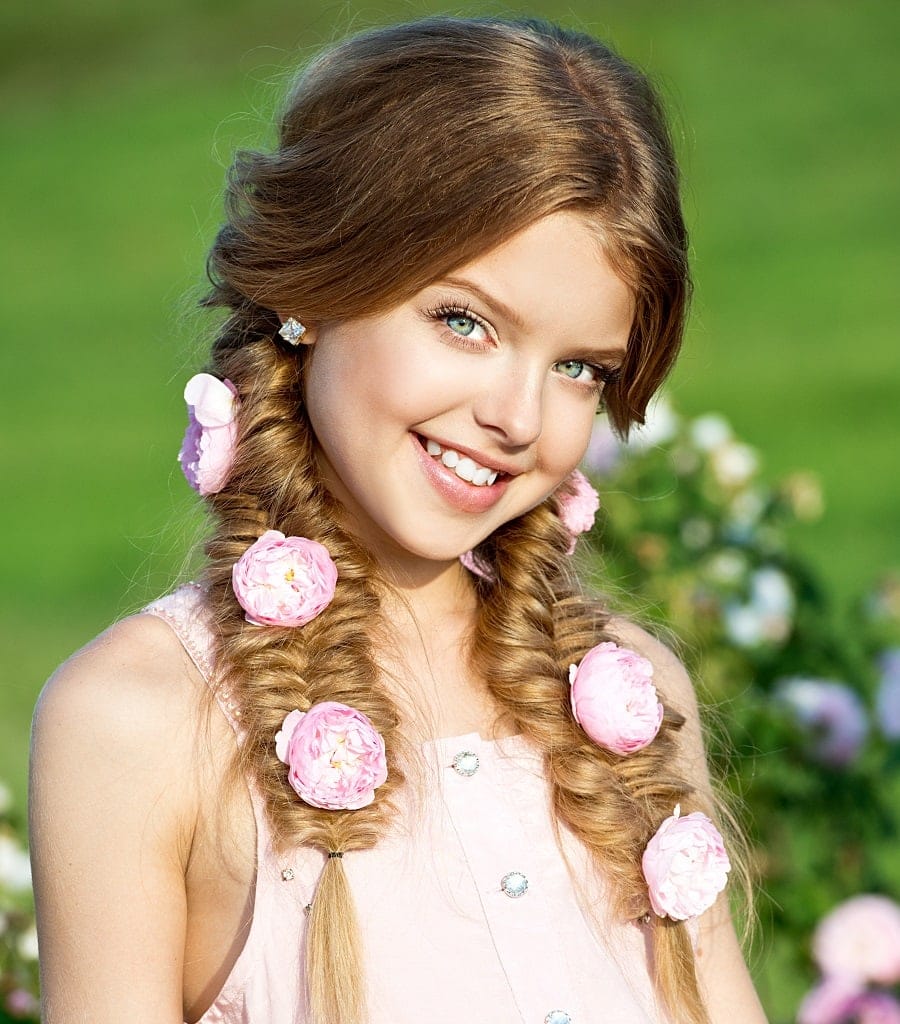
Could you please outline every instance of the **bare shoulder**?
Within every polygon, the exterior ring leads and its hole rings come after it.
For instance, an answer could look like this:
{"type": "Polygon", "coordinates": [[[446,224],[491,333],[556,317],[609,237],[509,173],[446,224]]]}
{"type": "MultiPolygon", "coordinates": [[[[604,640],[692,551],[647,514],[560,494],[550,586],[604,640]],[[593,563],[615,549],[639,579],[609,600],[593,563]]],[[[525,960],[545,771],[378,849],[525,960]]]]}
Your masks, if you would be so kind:
{"type": "Polygon", "coordinates": [[[158,744],[169,756],[177,750],[179,738],[188,733],[195,721],[203,684],[173,631],[157,617],[141,613],[115,624],[63,663],[46,684],[37,703],[34,722],[35,740],[39,743],[44,733],[62,727],[73,738],[68,742],[101,743],[107,751],[128,746],[146,756],[158,744]]]}
{"type": "Polygon", "coordinates": [[[30,790],[31,844],[46,1021],[94,1020],[98,1022],[131,1019],[163,1024],[182,1020],[183,941],[187,919],[186,875],[201,804],[200,698],[204,684],[168,624],[144,614],[117,623],[62,665],[43,689],[34,717],[30,790]]]}
{"type": "Polygon", "coordinates": [[[65,780],[68,792],[81,788],[92,793],[111,810],[118,804],[136,810],[153,807],[170,815],[172,825],[190,818],[196,746],[203,683],[175,635],[165,623],[152,615],[137,615],[117,623],[67,660],[44,686],[35,710],[32,741],[32,789],[38,808],[57,806],[56,787],[65,780]]]}

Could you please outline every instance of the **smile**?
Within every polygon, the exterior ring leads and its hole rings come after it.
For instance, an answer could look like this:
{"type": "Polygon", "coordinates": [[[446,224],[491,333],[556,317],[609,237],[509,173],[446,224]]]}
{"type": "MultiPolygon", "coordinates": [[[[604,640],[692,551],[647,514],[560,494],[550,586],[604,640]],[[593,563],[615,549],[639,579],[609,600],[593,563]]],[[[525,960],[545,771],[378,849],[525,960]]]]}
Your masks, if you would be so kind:
{"type": "Polygon", "coordinates": [[[452,448],[446,448],[431,439],[423,439],[425,449],[430,456],[439,461],[447,468],[451,470],[461,479],[477,487],[491,486],[495,483],[501,471],[481,465],[469,457],[461,454],[452,448]]]}

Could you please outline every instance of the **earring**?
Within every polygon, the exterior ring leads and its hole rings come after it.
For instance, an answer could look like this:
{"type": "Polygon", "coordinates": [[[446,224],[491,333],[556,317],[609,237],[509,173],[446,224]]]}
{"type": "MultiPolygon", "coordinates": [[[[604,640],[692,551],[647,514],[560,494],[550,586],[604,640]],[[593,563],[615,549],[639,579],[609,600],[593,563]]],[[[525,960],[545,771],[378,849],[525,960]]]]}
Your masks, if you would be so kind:
{"type": "Polygon", "coordinates": [[[292,316],[289,316],[283,323],[277,333],[287,342],[293,346],[299,345],[307,329],[301,322],[292,316]]]}

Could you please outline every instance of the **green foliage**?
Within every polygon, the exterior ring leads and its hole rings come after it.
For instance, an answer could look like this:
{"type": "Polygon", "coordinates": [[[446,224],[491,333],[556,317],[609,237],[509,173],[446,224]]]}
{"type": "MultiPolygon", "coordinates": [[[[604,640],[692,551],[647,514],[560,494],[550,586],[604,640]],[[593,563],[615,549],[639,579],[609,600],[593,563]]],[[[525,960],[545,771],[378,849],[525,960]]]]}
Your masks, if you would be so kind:
{"type": "Polygon", "coordinates": [[[883,734],[872,712],[886,673],[878,660],[900,637],[898,581],[888,577],[848,613],[840,611],[813,566],[796,552],[789,530],[822,514],[823,499],[814,476],[796,473],[772,487],[759,480],[757,453],[734,438],[728,423],[715,415],[682,422],[662,400],[632,444],[622,448],[603,424],[595,432],[587,461],[602,495],[604,513],[590,540],[603,568],[598,574],[634,614],[662,625],[690,643],[687,658],[712,709],[709,719],[711,753],[720,775],[745,807],[761,886],[760,915],[767,933],[764,946],[778,945],[777,977],[769,984],[765,967],[761,979],[774,1020],[789,1019],[813,977],[807,949],[816,921],[843,899],[860,892],[900,893],[900,865],[886,853],[895,846],[900,826],[900,742],[883,734]]]}

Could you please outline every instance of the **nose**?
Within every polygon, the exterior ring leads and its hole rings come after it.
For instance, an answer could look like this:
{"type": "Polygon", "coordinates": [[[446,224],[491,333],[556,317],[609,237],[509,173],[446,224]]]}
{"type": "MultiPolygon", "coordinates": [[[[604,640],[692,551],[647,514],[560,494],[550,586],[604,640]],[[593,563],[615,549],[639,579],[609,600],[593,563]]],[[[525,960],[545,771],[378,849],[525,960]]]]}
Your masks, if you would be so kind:
{"type": "Polygon", "coordinates": [[[523,448],[535,442],[540,436],[542,429],[545,370],[537,365],[530,366],[522,363],[514,366],[505,363],[496,373],[491,375],[477,396],[473,408],[474,416],[478,424],[504,446],[511,448],[523,448]]]}

